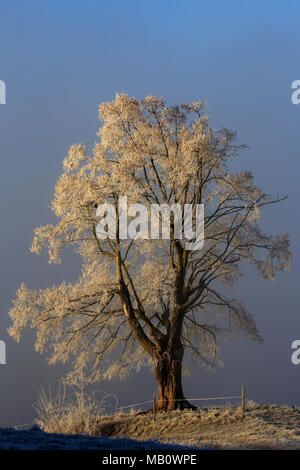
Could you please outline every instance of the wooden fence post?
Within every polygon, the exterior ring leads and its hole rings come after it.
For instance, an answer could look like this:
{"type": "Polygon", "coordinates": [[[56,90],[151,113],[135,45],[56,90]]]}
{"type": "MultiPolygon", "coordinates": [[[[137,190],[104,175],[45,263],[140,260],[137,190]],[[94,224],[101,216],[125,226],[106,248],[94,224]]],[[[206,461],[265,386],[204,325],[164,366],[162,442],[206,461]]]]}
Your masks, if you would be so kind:
{"type": "Polygon", "coordinates": [[[241,390],[241,401],[242,415],[242,419],[246,418],[245,417],[245,387],[246,386],[242,385],[241,390]]]}

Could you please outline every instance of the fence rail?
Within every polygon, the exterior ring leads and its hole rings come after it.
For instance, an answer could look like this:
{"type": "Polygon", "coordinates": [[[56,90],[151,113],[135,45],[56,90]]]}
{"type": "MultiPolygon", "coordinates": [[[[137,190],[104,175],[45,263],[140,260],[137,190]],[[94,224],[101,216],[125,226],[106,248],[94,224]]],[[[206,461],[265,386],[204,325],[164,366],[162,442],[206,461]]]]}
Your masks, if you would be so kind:
{"type": "MultiPolygon", "coordinates": [[[[217,400],[234,399],[241,398],[241,395],[237,395],[239,396],[234,396],[216,397],[210,397],[202,398],[204,397],[198,398],[192,398],[178,399],[174,399],[171,401],[200,401],[217,400]]],[[[157,400],[157,402],[162,401],[166,401],[161,399],[162,400],[157,400]]]]}
{"type": "MultiPolygon", "coordinates": [[[[246,417],[245,416],[245,387],[243,384],[241,387],[241,393],[242,394],[233,396],[211,397],[188,398],[182,399],[175,399],[172,401],[190,401],[188,402],[195,401],[209,401],[235,399],[240,399],[241,401],[242,418],[246,417]]],[[[164,401],[166,400],[160,399],[156,400],[155,393],[152,400],[150,400],[143,402],[123,406],[116,408],[114,408],[115,411],[120,410],[121,410],[152,403],[153,413],[154,415],[155,413],[155,407],[158,402],[164,401]]]]}

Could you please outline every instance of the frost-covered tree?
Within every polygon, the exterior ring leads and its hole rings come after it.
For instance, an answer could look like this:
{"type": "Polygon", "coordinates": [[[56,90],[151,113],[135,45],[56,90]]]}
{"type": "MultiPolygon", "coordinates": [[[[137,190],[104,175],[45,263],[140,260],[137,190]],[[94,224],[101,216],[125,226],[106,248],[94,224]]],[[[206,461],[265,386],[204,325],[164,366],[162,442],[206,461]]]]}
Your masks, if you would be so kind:
{"type": "Polygon", "coordinates": [[[242,147],[235,145],[236,134],[226,129],[216,131],[210,126],[204,105],[200,102],[167,107],[161,99],[151,95],[141,100],[118,94],[115,101],[101,104],[99,114],[101,125],[99,139],[90,156],[83,145],[72,145],[63,164],[64,170],[56,185],[52,209],[58,218],[58,224],[36,228],[32,251],[39,254],[44,246],[49,250],[49,262],[59,262],[62,249],[73,245],[82,258],[82,272],[77,282],[63,284],[43,290],[30,290],[22,283],[10,313],[14,325],[8,331],[18,341],[24,327],[30,326],[37,332],[36,349],[41,352],[47,351],[50,363],[71,361],[74,365],[67,378],[74,383],[83,373],[90,382],[115,376],[122,378],[146,364],[152,364],[158,385],[158,409],[189,407],[182,390],[182,371],[184,351],[189,351],[204,364],[213,365],[217,360],[217,343],[227,334],[243,331],[251,338],[261,340],[254,321],[238,301],[226,297],[223,292],[242,276],[241,263],[247,261],[256,267],[263,278],[273,279],[277,271],[287,269],[290,261],[288,234],[273,237],[263,234],[258,224],[262,207],[275,202],[254,185],[251,172],[230,173],[229,163],[242,147]],[[126,195],[129,203],[141,203],[148,208],[152,204],[205,204],[204,245],[200,250],[188,250],[185,239],[175,239],[173,217],[170,224],[170,239],[143,240],[138,237],[126,240],[119,236],[120,223],[119,200],[126,195]],[[97,206],[108,202],[114,205],[116,212],[116,236],[101,240],[97,235],[97,206]]]}

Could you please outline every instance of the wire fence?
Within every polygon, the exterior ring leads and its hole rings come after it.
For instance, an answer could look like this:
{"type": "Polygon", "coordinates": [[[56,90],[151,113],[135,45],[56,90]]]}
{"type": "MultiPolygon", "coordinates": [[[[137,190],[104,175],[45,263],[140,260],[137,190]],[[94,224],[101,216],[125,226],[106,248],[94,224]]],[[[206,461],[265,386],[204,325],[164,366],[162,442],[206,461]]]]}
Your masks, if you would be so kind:
{"type": "MultiPolygon", "coordinates": [[[[195,401],[208,401],[223,400],[240,399],[241,401],[242,414],[245,418],[245,388],[242,384],[241,390],[241,394],[239,395],[230,396],[212,397],[187,398],[183,399],[175,399],[171,400],[174,402],[186,401],[190,402],[195,401]]],[[[158,399],[157,401],[154,393],[153,399],[144,402],[136,403],[129,405],[125,405],[114,409],[114,411],[122,410],[152,403],[152,407],[154,412],[157,403],[167,401],[163,399],[158,399]]]]}
{"type": "Polygon", "coordinates": [[[9,428],[17,429],[22,428],[32,426],[36,424],[34,420],[33,422],[23,424],[15,425],[8,425],[2,427],[9,428]]]}
{"type": "MultiPolygon", "coordinates": [[[[190,402],[195,401],[212,401],[219,400],[240,399],[241,401],[242,418],[245,418],[245,388],[243,384],[241,387],[241,394],[233,396],[209,397],[190,398],[180,399],[175,399],[171,400],[177,402],[182,401],[186,401],[190,402]]],[[[160,399],[156,400],[155,393],[152,398],[154,399],[143,402],[136,403],[119,407],[113,409],[113,411],[117,411],[135,407],[145,405],[152,404],[153,415],[155,415],[156,404],[162,401],[164,402],[166,400],[160,399]]],[[[17,429],[30,426],[31,425],[35,425],[36,423],[34,421],[29,423],[18,425],[10,426],[6,426],[8,427],[17,429]]]]}
{"type": "MultiPolygon", "coordinates": [[[[207,401],[212,400],[212,401],[216,400],[237,399],[241,399],[241,395],[237,395],[239,396],[233,396],[215,397],[195,398],[175,399],[171,400],[176,402],[181,401],[189,401],[187,402],[194,401],[207,401]]],[[[118,410],[130,408],[133,408],[137,406],[141,406],[141,405],[153,403],[153,400],[149,400],[144,402],[131,404],[132,405],[127,405],[116,408],[114,408],[114,410],[118,410]]],[[[167,400],[159,399],[154,401],[157,403],[162,401],[163,402],[167,400]]]]}

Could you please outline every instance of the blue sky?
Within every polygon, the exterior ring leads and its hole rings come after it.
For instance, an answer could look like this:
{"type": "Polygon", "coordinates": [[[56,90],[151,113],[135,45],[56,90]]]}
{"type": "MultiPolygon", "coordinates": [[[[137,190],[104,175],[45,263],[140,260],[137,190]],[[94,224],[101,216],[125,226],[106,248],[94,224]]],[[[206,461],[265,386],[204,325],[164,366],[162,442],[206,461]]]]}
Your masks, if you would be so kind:
{"type": "MultiPolygon", "coordinates": [[[[240,142],[248,144],[251,148],[242,154],[236,167],[252,171],[258,184],[268,193],[290,196],[287,201],[266,211],[263,226],[271,232],[290,232],[294,259],[291,271],[280,275],[275,283],[261,282],[250,269],[232,293],[243,300],[256,319],[265,341],[263,345],[252,344],[242,337],[225,345],[222,354],[226,366],[213,373],[194,367],[193,377],[185,381],[186,395],[235,394],[243,382],[251,399],[299,405],[300,366],[293,366],[290,361],[292,341],[300,338],[299,304],[298,298],[299,267],[297,242],[300,238],[299,209],[299,137],[300,107],[291,103],[291,83],[300,77],[299,65],[300,39],[299,21],[300,5],[298,1],[270,0],[156,1],[30,1],[2,0],[0,7],[0,79],[7,83],[7,105],[0,105],[0,134],[1,282],[0,339],[6,340],[8,365],[0,367],[0,425],[29,421],[33,418],[32,404],[40,387],[55,386],[62,372],[62,367],[49,367],[44,359],[34,352],[32,338],[29,333],[19,344],[15,344],[6,333],[9,322],[7,314],[16,289],[23,279],[31,287],[42,288],[65,279],[75,279],[79,271],[79,260],[67,252],[62,266],[49,266],[45,256],[36,257],[29,252],[33,228],[53,220],[48,207],[56,180],[61,171],[63,158],[71,144],[81,142],[89,147],[93,145],[99,125],[97,115],[99,102],[113,99],[116,92],[125,92],[140,98],[150,93],[164,97],[169,104],[206,98],[213,125],[237,130],[240,142]]],[[[126,403],[146,400],[154,384],[151,374],[143,372],[129,381],[100,384],[107,391],[118,391],[119,401],[126,403]]]]}

